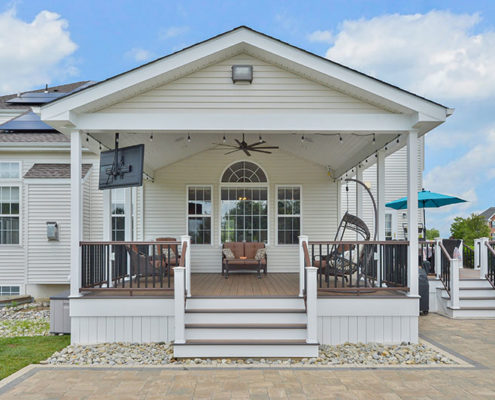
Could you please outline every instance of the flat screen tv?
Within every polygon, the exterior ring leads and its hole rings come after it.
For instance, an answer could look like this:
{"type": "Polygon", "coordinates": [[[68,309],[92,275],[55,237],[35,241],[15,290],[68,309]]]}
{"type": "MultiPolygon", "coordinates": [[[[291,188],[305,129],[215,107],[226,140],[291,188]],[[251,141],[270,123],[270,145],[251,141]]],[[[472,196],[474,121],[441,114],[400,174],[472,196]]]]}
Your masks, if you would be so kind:
{"type": "Polygon", "coordinates": [[[107,151],[101,152],[100,157],[99,186],[99,190],[108,189],[121,188],[137,186],[142,186],[143,174],[144,150],[144,144],[141,144],[133,146],[125,147],[107,151]]]}

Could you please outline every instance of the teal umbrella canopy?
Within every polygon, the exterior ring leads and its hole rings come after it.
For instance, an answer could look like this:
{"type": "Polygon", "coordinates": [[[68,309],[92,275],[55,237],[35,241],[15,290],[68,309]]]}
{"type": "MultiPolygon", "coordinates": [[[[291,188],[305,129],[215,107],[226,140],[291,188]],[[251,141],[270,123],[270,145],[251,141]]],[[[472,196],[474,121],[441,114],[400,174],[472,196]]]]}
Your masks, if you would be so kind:
{"type": "MultiPolygon", "coordinates": [[[[423,191],[418,192],[418,208],[436,208],[458,203],[462,203],[467,201],[457,197],[446,195],[441,194],[423,190],[423,191]]],[[[388,203],[387,202],[386,206],[397,210],[403,209],[407,209],[407,197],[405,197],[388,203]]]]}

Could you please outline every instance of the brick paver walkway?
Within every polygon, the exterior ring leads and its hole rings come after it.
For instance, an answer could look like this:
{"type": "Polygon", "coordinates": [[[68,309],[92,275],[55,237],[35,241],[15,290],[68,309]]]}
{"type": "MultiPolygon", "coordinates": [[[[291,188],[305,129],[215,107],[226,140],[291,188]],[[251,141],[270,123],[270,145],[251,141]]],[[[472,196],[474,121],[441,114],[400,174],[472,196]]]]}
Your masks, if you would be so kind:
{"type": "Polygon", "coordinates": [[[211,369],[207,370],[135,369],[48,369],[44,367],[37,367],[6,387],[0,389],[0,400],[60,400],[141,399],[145,400],[166,399],[343,399],[385,400],[408,399],[414,400],[447,399],[495,399],[495,320],[452,320],[435,315],[420,318],[420,333],[426,338],[442,344],[462,356],[474,361],[474,367],[458,369],[405,369],[301,370],[291,369],[229,370],[211,369]]]}

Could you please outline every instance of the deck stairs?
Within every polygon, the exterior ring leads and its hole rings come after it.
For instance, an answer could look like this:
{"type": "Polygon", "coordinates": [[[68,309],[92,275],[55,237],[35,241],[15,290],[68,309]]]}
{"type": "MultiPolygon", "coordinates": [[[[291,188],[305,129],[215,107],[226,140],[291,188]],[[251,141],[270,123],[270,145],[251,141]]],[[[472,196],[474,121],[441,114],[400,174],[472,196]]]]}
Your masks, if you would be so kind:
{"type": "Polygon", "coordinates": [[[444,314],[452,318],[495,318],[495,290],[487,279],[461,279],[459,281],[459,297],[460,309],[454,309],[450,307],[450,297],[448,292],[442,287],[437,288],[441,308],[444,314]]]}
{"type": "Polygon", "coordinates": [[[178,358],[192,357],[207,358],[230,357],[261,357],[265,358],[274,357],[318,357],[318,343],[306,343],[307,333],[306,329],[307,317],[304,300],[298,297],[191,297],[186,300],[185,319],[185,344],[174,344],[174,355],[178,358]]]}

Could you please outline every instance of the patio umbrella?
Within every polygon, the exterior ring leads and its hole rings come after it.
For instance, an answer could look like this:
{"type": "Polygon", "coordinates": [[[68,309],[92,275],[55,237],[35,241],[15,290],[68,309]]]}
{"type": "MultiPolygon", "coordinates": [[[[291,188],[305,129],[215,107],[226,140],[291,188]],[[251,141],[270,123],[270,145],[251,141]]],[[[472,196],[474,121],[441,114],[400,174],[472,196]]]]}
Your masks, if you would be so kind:
{"type": "MultiPolygon", "coordinates": [[[[445,195],[424,190],[418,192],[418,207],[423,209],[424,235],[425,240],[426,238],[426,231],[425,212],[425,208],[437,208],[442,207],[448,205],[465,202],[467,201],[454,196],[445,195]]],[[[392,208],[398,210],[403,209],[407,209],[407,197],[403,197],[403,198],[387,203],[386,207],[392,208]]]]}

